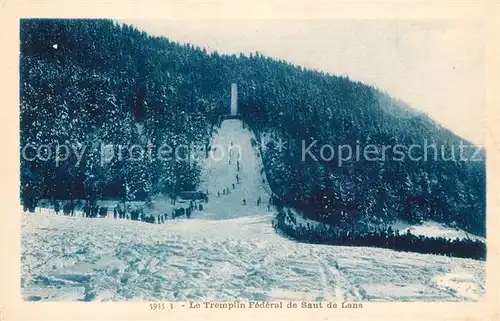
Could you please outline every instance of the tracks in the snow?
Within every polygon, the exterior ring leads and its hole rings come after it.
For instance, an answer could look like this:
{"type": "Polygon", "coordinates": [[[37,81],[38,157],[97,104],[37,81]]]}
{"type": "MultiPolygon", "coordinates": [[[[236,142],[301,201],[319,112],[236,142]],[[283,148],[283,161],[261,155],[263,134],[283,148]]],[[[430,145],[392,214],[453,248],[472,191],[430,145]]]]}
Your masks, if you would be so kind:
{"type": "Polygon", "coordinates": [[[343,274],[336,260],[321,255],[316,258],[318,267],[318,272],[323,289],[323,299],[333,301],[360,301],[364,299],[363,290],[357,285],[350,282],[343,274]]]}

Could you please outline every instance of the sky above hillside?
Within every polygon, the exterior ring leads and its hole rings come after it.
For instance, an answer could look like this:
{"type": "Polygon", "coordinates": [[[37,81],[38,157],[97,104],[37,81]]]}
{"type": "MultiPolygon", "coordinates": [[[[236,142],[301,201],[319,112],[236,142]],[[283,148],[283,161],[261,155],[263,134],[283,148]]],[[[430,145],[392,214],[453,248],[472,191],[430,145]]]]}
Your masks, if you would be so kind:
{"type": "Polygon", "coordinates": [[[361,81],[386,91],[394,97],[400,98],[415,108],[424,112],[441,124],[463,137],[477,144],[485,143],[485,83],[484,38],[482,25],[466,21],[368,20],[161,20],[119,20],[152,34],[165,36],[172,40],[204,47],[209,51],[215,50],[222,53],[259,52],[266,55],[286,60],[298,65],[321,70],[337,75],[348,75],[351,79],[361,81]]]}

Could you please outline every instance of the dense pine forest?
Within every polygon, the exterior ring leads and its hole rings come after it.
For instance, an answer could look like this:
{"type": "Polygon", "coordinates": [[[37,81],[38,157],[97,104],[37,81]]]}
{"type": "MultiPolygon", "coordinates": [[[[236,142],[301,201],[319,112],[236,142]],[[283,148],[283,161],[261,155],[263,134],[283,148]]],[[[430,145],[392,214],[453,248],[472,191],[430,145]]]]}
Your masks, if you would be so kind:
{"type": "MultiPolygon", "coordinates": [[[[427,117],[377,89],[347,78],[307,69],[259,54],[223,55],[190,45],[181,45],[162,37],[151,36],[132,27],[109,20],[77,20],[29,19],[21,21],[20,98],[21,154],[21,195],[22,203],[31,206],[41,198],[64,199],[104,199],[147,200],[157,194],[174,195],[180,191],[196,189],[200,180],[201,159],[162,159],[155,157],[129,162],[130,152],[103,164],[101,157],[102,145],[113,145],[115,155],[120,154],[119,146],[168,144],[173,147],[192,144],[207,145],[221,115],[229,113],[230,83],[238,83],[238,106],[243,119],[259,138],[272,137],[286,142],[286,149],[266,148],[261,152],[270,186],[280,204],[295,208],[312,219],[330,224],[357,226],[371,222],[387,222],[397,219],[418,222],[429,219],[459,227],[479,235],[485,235],[485,171],[484,150],[479,161],[463,161],[458,158],[459,145],[463,140],[427,117]],[[317,141],[310,151],[317,156],[321,146],[362,145],[424,145],[438,145],[437,155],[444,149],[447,158],[455,150],[454,160],[443,160],[440,154],[425,161],[394,160],[390,151],[386,159],[377,161],[363,159],[339,162],[337,154],[330,160],[303,159],[302,146],[317,141]],[[47,161],[36,158],[22,147],[28,146],[73,146],[67,160],[57,163],[47,154],[47,161]]],[[[424,148],[413,150],[413,157],[424,156],[424,148]]]]}

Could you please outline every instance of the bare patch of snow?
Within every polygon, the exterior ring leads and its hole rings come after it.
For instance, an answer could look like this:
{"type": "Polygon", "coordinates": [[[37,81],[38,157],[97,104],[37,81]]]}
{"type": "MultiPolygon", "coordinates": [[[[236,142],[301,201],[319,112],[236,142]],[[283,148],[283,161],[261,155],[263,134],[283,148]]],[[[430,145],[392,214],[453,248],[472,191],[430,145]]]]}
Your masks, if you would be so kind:
{"type": "Polygon", "coordinates": [[[394,229],[397,229],[401,231],[405,231],[409,229],[412,234],[417,235],[422,235],[428,237],[441,237],[449,239],[457,239],[470,238],[473,240],[479,240],[485,243],[485,238],[471,234],[459,229],[455,228],[448,227],[440,223],[431,220],[423,222],[422,224],[409,224],[403,221],[397,221],[390,226],[394,229]]]}

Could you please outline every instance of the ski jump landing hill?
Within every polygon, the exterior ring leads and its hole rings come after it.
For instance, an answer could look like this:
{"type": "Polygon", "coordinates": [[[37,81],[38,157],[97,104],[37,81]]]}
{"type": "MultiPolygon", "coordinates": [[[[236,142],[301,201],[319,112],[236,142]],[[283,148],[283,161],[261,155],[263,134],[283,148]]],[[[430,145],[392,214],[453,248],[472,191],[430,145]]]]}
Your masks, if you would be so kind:
{"type": "Polygon", "coordinates": [[[268,184],[260,154],[251,144],[252,139],[255,140],[255,136],[247,126],[243,127],[243,121],[236,115],[227,115],[213,138],[211,145],[212,149],[205,163],[201,187],[202,191],[209,190],[209,202],[201,215],[205,218],[233,218],[266,212],[271,190],[268,184]]]}

